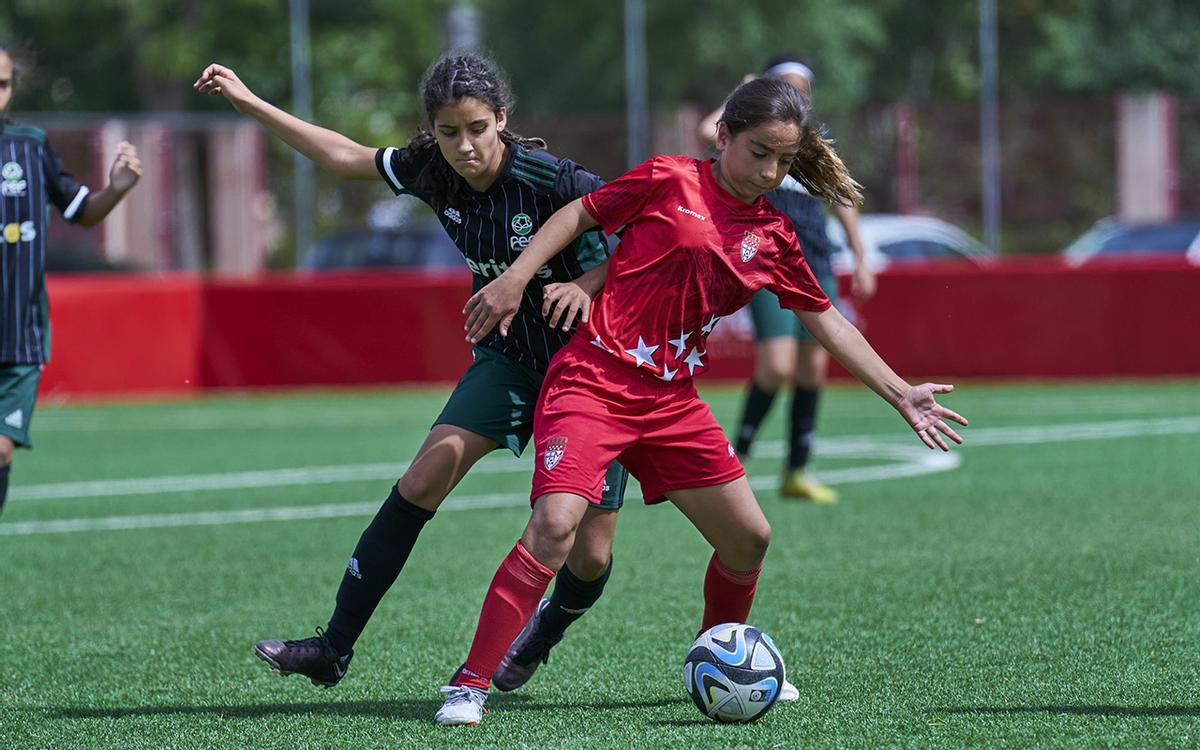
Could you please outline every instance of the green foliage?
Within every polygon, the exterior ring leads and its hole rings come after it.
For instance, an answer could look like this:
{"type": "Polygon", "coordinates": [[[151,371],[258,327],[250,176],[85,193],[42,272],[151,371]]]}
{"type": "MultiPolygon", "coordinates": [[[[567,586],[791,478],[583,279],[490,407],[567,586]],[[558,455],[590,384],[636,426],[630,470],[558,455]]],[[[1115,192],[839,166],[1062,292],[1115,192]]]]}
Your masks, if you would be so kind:
{"type": "MultiPolygon", "coordinates": [[[[750,73],[760,72],[766,59],[779,51],[796,51],[811,61],[820,80],[826,105],[841,106],[861,99],[867,93],[870,59],[884,49],[888,40],[878,18],[865,1],[813,0],[766,0],[749,6],[740,0],[654,0],[646,3],[647,68],[650,103],[653,109],[669,109],[681,99],[697,99],[713,105],[750,73]]],[[[530,110],[539,113],[563,111],[582,112],[620,110],[624,105],[624,25],[622,2],[548,3],[538,14],[529,13],[524,0],[490,0],[483,4],[488,20],[486,40],[513,77],[515,87],[530,110]]]]}
{"type": "MultiPolygon", "coordinates": [[[[843,109],[868,101],[972,99],[978,92],[978,3],[956,0],[774,0],[649,0],[645,5],[651,106],[667,110],[685,98],[713,104],[776,51],[797,51],[810,60],[818,76],[822,110],[843,109]]],[[[38,56],[19,89],[16,109],[78,111],[220,108],[192,95],[188,86],[205,63],[216,59],[235,67],[264,97],[286,104],[290,94],[287,3],[271,0],[10,0],[0,7],[0,38],[27,44],[38,56]]],[[[1128,89],[1166,88],[1194,94],[1200,90],[1200,6],[1193,0],[1016,0],[998,3],[1002,84],[1008,97],[1045,93],[1105,94],[1128,89]]],[[[312,0],[311,20],[317,117],[356,136],[392,140],[410,131],[417,113],[415,90],[420,73],[443,48],[443,15],[452,0],[312,0]]],[[[620,111],[624,102],[623,2],[477,0],[487,45],[512,76],[523,107],[537,113],[620,111]]]]}

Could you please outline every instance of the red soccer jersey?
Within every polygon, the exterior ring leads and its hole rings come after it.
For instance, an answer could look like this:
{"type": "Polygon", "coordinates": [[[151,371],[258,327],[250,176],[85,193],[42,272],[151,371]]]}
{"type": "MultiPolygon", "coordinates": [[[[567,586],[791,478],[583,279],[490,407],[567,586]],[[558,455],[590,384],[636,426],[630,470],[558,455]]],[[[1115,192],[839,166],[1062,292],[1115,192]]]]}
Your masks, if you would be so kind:
{"type": "Polygon", "coordinates": [[[660,156],[645,162],[618,179],[583,197],[584,208],[609,234],[623,228],[619,245],[612,255],[605,284],[593,307],[589,324],[577,333],[632,367],[648,369],[667,382],[693,376],[706,366],[706,338],[718,321],[743,307],[758,289],[766,287],[776,294],[784,308],[821,312],[831,305],[806,263],[790,221],[762,197],[750,205],[737,200],[717,183],[709,160],[660,156]]]}

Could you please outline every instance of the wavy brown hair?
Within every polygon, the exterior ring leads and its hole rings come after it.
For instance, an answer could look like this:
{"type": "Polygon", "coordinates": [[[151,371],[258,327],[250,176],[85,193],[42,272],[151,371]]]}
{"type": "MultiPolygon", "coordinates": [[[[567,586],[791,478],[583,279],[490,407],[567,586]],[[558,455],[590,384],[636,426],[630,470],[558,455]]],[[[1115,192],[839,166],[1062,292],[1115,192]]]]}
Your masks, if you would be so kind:
{"type": "Polygon", "coordinates": [[[766,122],[790,122],[796,124],[802,133],[797,155],[788,172],[811,193],[833,205],[854,206],[862,202],[862,186],[854,180],[833,146],[833,141],[825,137],[822,127],[813,121],[810,101],[800,90],[784,80],[764,77],[755,79],[739,86],[728,98],[721,119],[733,136],[766,122]]]}
{"type": "MultiPolygon", "coordinates": [[[[497,118],[502,109],[511,112],[514,102],[510,86],[500,69],[488,59],[478,54],[451,54],[438,59],[424,74],[420,88],[425,127],[412,138],[407,147],[407,158],[425,160],[432,149],[432,159],[416,181],[416,187],[431,196],[433,200],[457,207],[462,206],[473,191],[441,154],[433,128],[434,119],[438,110],[445,105],[457,103],[465,98],[474,98],[488,105],[497,118]]],[[[499,138],[510,147],[519,147],[529,150],[547,147],[545,141],[539,138],[526,138],[506,129],[499,131],[499,138]]]]}

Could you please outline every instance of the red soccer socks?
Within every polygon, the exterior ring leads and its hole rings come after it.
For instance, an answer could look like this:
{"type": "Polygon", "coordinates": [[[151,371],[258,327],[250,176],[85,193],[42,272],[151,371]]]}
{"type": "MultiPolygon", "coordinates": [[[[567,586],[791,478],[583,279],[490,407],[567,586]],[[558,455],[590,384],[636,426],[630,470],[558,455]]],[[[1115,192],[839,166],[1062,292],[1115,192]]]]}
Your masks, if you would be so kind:
{"type": "Polygon", "coordinates": [[[532,615],[556,572],[538,562],[518,541],[502,563],[493,579],[483,605],[475,636],[467,660],[450,681],[452,685],[488,689],[493,675],[512,642],[532,615]]]}
{"type": "Polygon", "coordinates": [[[719,624],[731,622],[744,623],[748,617],[753,603],[761,565],[750,571],[736,571],[724,565],[714,552],[707,570],[704,587],[705,607],[701,632],[719,624]]]}

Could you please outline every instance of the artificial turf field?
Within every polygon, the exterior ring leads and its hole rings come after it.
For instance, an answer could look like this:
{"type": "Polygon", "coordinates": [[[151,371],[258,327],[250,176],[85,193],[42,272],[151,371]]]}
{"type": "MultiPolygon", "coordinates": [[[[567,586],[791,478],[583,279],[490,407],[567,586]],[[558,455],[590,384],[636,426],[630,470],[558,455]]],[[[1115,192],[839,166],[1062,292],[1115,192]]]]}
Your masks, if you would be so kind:
{"type": "MultiPolygon", "coordinates": [[[[701,717],[683,692],[680,665],[699,622],[707,545],[671,506],[644,508],[633,485],[618,527],[613,575],[601,602],[579,622],[524,691],[490,698],[491,711],[480,727],[440,728],[431,723],[443,682],[465,656],[487,583],[527,520],[530,462],[496,454],[467,478],[425,531],[406,569],[359,643],[350,673],[336,689],[319,691],[298,675],[283,680],[251,654],[256,639],[304,637],[326,621],[344,564],[361,530],[419,444],[445,392],[385,391],[212,397],[189,402],[40,407],[33,422],[36,451],[18,454],[9,505],[0,519],[0,678],[0,748],[330,748],[425,747],[567,748],[900,747],[1200,747],[1200,382],[1127,382],[1043,385],[966,384],[944,401],[972,419],[966,445],[947,457],[927,451],[888,408],[860,387],[832,387],[824,400],[816,469],[844,493],[839,506],[815,507],[781,501],[774,492],[785,410],[778,407],[748,468],[775,531],[751,621],[773,635],[803,696],[748,726],[719,726],[701,717]]],[[[735,422],[738,392],[710,387],[704,393],[725,425],[735,422]]]]}

